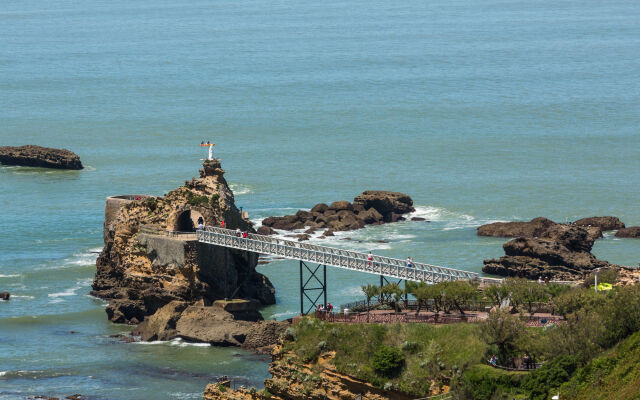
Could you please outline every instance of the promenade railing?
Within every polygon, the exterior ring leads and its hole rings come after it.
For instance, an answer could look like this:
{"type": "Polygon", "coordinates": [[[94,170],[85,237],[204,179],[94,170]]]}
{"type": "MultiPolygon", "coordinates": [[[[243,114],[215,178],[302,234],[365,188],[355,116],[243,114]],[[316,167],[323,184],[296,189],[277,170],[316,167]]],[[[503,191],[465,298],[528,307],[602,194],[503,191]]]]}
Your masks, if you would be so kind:
{"type": "Polygon", "coordinates": [[[412,261],[412,267],[408,267],[406,260],[374,255],[372,261],[368,260],[368,254],[347,250],[292,241],[256,234],[248,234],[246,238],[235,234],[234,230],[208,226],[203,230],[197,230],[197,237],[200,242],[259,253],[279,256],[285,258],[311,262],[351,270],[401,279],[434,283],[445,281],[481,279],[477,273],[412,261]]]}

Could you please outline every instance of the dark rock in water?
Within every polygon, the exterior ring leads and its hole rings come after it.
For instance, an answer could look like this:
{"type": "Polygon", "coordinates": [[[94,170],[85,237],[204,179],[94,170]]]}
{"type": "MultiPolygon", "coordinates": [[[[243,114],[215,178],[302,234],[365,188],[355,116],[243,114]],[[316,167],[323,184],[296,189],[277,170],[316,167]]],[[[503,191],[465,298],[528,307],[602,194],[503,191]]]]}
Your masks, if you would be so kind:
{"type": "Polygon", "coordinates": [[[316,232],[317,228],[316,227],[312,227],[308,229],[303,233],[308,234],[312,234],[316,232]]]}
{"type": "Polygon", "coordinates": [[[276,229],[291,230],[303,229],[305,227],[318,228],[316,229],[328,228],[333,231],[344,231],[360,229],[369,224],[378,224],[386,222],[393,222],[405,220],[404,214],[415,211],[412,206],[413,202],[409,196],[401,193],[384,191],[365,191],[354,199],[353,205],[347,201],[337,201],[328,206],[324,203],[320,203],[313,207],[310,212],[300,210],[296,214],[279,217],[269,217],[263,220],[262,225],[276,229]]]}
{"type": "Polygon", "coordinates": [[[325,212],[329,207],[327,204],[323,203],[319,203],[311,209],[311,213],[319,213],[321,214],[325,212]]]}
{"type": "Polygon", "coordinates": [[[582,226],[586,226],[599,227],[602,231],[616,230],[620,229],[625,228],[625,224],[620,221],[619,218],[611,216],[604,216],[600,217],[595,217],[585,218],[575,221],[574,225],[582,226]]]}
{"type": "Polygon", "coordinates": [[[425,218],[419,217],[413,217],[412,216],[411,221],[424,221],[429,222],[431,221],[427,221],[425,218]]]}
{"type": "Polygon", "coordinates": [[[551,226],[557,224],[553,221],[543,217],[533,218],[530,222],[499,222],[483,225],[477,228],[477,232],[478,236],[507,237],[538,237],[551,226]]]}
{"type": "Polygon", "coordinates": [[[331,236],[335,236],[333,231],[331,230],[326,230],[323,234],[323,236],[327,237],[331,236]]]}
{"type": "Polygon", "coordinates": [[[384,218],[386,222],[391,222],[392,213],[401,214],[409,213],[416,210],[412,207],[414,201],[407,195],[399,192],[381,191],[366,191],[354,198],[354,206],[361,206],[366,210],[372,208],[376,209],[384,218]]]}
{"type": "Polygon", "coordinates": [[[631,227],[620,229],[618,230],[615,235],[616,237],[627,238],[640,238],[640,226],[633,226],[635,227],[631,227]]]}
{"type": "Polygon", "coordinates": [[[310,239],[312,237],[308,234],[298,234],[300,235],[296,235],[298,241],[306,241],[310,239]]]}
{"type": "Polygon", "coordinates": [[[345,210],[345,211],[349,211],[353,212],[353,205],[347,201],[336,201],[331,204],[328,208],[329,210],[333,210],[337,212],[345,210]]]}
{"type": "Polygon", "coordinates": [[[358,214],[358,218],[359,218],[363,220],[365,224],[372,224],[384,221],[384,217],[374,208],[370,208],[370,209],[363,211],[358,214]]]}
{"type": "Polygon", "coordinates": [[[262,226],[257,229],[257,234],[264,235],[272,235],[277,233],[275,230],[268,226],[262,226]]]}
{"type": "Polygon", "coordinates": [[[78,156],[74,153],[68,150],[42,147],[33,145],[27,145],[25,146],[0,146],[0,163],[7,165],[12,165],[64,169],[79,170],[84,168],[78,156]]]}
{"type": "Polygon", "coordinates": [[[111,335],[108,337],[115,339],[116,339],[120,342],[125,343],[130,343],[135,342],[135,339],[132,337],[127,335],[119,334],[114,334],[116,335],[111,335]]]}
{"type": "Polygon", "coordinates": [[[0,292],[0,300],[3,300],[8,301],[10,298],[10,293],[8,292],[0,292]]]}
{"type": "Polygon", "coordinates": [[[377,240],[374,242],[379,243],[389,243],[388,241],[384,240],[377,240]]]}
{"type": "Polygon", "coordinates": [[[606,261],[599,260],[590,253],[595,240],[594,231],[586,227],[572,225],[554,224],[539,232],[540,237],[520,237],[504,244],[505,255],[499,259],[485,260],[482,272],[499,275],[524,277],[530,279],[544,278],[548,277],[557,280],[569,280],[580,279],[590,272],[595,268],[613,266],[606,261]]]}

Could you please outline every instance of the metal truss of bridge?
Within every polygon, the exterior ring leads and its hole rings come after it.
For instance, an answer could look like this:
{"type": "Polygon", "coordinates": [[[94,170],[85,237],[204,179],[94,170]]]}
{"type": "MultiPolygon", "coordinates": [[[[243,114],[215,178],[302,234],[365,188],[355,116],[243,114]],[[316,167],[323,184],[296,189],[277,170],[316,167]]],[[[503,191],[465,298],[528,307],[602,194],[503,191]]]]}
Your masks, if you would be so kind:
{"type": "Polygon", "coordinates": [[[234,230],[212,227],[207,227],[203,230],[197,231],[197,240],[203,243],[296,260],[300,261],[301,303],[301,314],[306,314],[315,307],[322,296],[326,305],[326,266],[330,266],[355,271],[378,275],[382,277],[387,277],[409,281],[424,282],[432,284],[444,281],[478,279],[480,275],[476,273],[412,261],[412,267],[408,267],[406,261],[388,257],[374,255],[372,262],[367,259],[368,254],[326,246],[321,246],[279,239],[267,236],[254,234],[248,234],[246,238],[236,236],[234,230]],[[319,266],[315,269],[308,267],[306,263],[314,263],[319,266]],[[323,270],[322,279],[318,278],[320,266],[323,270]],[[310,303],[310,307],[305,307],[304,302],[305,297],[310,303]],[[310,275],[308,279],[303,279],[303,271],[310,275]],[[320,284],[318,287],[308,287],[310,283],[320,284]],[[313,291],[320,291],[318,295],[308,295],[313,291]]]}

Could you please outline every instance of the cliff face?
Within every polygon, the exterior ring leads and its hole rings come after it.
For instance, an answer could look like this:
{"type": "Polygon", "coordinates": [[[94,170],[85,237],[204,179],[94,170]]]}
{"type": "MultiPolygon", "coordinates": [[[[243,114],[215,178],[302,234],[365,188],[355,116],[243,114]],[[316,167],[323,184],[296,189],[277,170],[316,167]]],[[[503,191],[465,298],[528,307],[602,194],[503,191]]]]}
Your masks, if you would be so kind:
{"type": "Polygon", "coordinates": [[[266,277],[256,272],[257,254],[201,244],[195,240],[195,235],[167,236],[166,231],[192,231],[201,217],[206,225],[219,225],[223,220],[228,228],[246,230],[252,230],[250,223],[242,218],[234,203],[234,197],[225,179],[219,160],[204,161],[199,179],[193,179],[162,197],[142,196],[122,196],[115,202],[107,203],[104,237],[105,245],[96,263],[97,271],[94,279],[92,295],[111,300],[106,311],[112,322],[136,324],[173,300],[191,302],[201,300],[206,306],[215,300],[233,296],[254,299],[263,304],[273,304],[275,300],[273,287],[266,277]]]}
{"type": "Polygon", "coordinates": [[[272,354],[273,360],[269,369],[272,376],[265,381],[265,391],[259,391],[243,389],[237,390],[224,389],[218,384],[211,384],[207,386],[204,395],[204,400],[255,400],[259,399],[286,400],[302,400],[306,399],[317,400],[380,400],[389,399],[408,400],[412,397],[397,392],[380,389],[375,387],[371,384],[338,372],[331,362],[334,356],[334,352],[327,352],[321,355],[314,364],[305,364],[296,359],[295,353],[283,352],[281,347],[276,346],[272,354]]]}

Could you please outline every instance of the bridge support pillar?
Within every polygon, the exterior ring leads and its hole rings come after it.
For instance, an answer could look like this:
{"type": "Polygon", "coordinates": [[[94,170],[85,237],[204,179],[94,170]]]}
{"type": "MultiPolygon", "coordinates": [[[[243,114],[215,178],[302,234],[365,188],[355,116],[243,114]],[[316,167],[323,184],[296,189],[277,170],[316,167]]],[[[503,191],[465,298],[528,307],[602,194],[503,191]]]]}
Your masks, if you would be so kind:
{"type": "Polygon", "coordinates": [[[326,266],[326,265],[319,264],[314,268],[310,267],[304,262],[300,260],[300,307],[301,315],[307,315],[311,311],[315,311],[318,305],[323,304],[326,308],[327,302],[326,266]],[[322,303],[318,302],[322,297],[322,303]],[[319,270],[322,266],[322,271],[319,270]]]}

